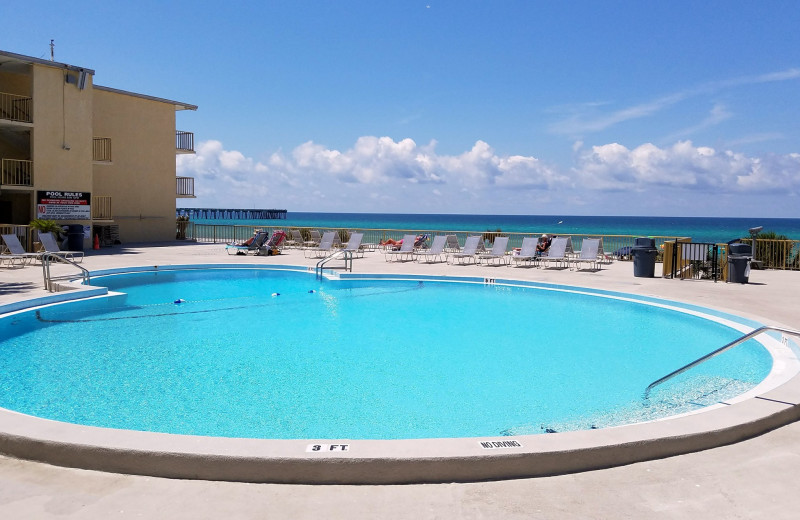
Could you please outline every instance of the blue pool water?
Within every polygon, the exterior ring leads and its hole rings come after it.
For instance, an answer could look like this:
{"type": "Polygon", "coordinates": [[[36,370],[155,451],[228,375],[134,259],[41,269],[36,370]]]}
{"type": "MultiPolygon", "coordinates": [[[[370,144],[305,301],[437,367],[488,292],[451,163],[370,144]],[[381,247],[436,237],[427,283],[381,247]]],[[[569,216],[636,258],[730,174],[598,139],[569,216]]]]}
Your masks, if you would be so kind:
{"type": "Polygon", "coordinates": [[[667,309],[597,296],[523,287],[426,281],[318,280],[307,272],[236,269],[214,269],[134,274],[92,279],[124,294],[19,313],[0,320],[0,406],[31,415],[75,423],[127,429],[227,437],[377,439],[510,435],[605,427],[681,413],[740,394],[759,383],[771,370],[771,357],[761,345],[751,340],[659,388],[647,402],[641,398],[648,383],[740,335],[736,330],[708,320],[667,309]]]}

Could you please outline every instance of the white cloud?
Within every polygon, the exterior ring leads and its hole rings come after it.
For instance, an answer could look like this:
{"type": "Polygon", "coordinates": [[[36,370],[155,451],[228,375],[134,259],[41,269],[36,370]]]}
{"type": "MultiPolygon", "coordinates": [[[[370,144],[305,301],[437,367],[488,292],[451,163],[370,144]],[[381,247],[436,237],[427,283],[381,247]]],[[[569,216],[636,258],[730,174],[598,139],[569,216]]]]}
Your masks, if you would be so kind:
{"type": "Polygon", "coordinates": [[[580,155],[573,171],[580,185],[597,190],[626,191],[641,191],[652,188],[669,187],[708,193],[719,193],[778,192],[795,195],[800,192],[800,154],[774,155],[763,157],[748,157],[743,154],[730,151],[720,152],[708,147],[696,147],[689,141],[681,141],[670,147],[663,148],[647,143],[631,150],[617,143],[593,147],[580,155]]]}
{"type": "Polygon", "coordinates": [[[752,193],[795,195],[800,193],[800,154],[749,157],[740,153],[693,145],[691,141],[681,141],[663,149],[649,142],[633,149],[614,143],[588,147],[576,142],[574,165],[562,168],[546,164],[536,157],[519,155],[500,156],[487,142],[477,141],[469,150],[457,155],[438,155],[435,141],[421,147],[409,138],[397,141],[387,137],[364,136],[358,139],[352,148],[342,151],[328,148],[312,142],[303,143],[288,153],[277,151],[262,163],[234,150],[226,150],[218,140],[199,143],[196,155],[178,155],[178,174],[196,177],[197,205],[215,207],[285,207],[297,211],[431,212],[531,213],[569,213],[570,208],[579,212],[590,211],[599,194],[613,192],[649,192],[656,199],[666,192],[684,194],[686,198],[723,194],[746,198],[752,193]]]}

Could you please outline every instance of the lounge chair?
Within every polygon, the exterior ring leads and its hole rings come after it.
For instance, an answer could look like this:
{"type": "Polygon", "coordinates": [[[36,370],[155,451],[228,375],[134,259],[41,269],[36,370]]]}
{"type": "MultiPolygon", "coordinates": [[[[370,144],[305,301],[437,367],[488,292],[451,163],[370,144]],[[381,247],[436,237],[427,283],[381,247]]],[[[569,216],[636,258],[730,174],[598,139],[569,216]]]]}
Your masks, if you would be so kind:
{"type": "Polygon", "coordinates": [[[27,260],[31,263],[36,260],[40,259],[41,255],[40,253],[32,253],[26,252],[19,240],[18,236],[14,234],[3,234],[2,238],[9,253],[4,253],[0,258],[1,259],[10,263],[8,264],[13,266],[13,261],[19,261],[23,266],[27,260]]]}
{"type": "Polygon", "coordinates": [[[280,254],[287,236],[283,230],[275,230],[270,238],[263,246],[259,248],[256,254],[258,255],[271,256],[280,254]]]}
{"type": "Polygon", "coordinates": [[[290,230],[290,234],[285,243],[285,247],[293,247],[298,248],[302,246],[304,241],[303,240],[302,235],[299,230],[293,229],[295,230],[290,230]]]}
{"type": "Polygon", "coordinates": [[[269,236],[268,232],[262,231],[257,231],[252,238],[240,244],[230,244],[225,247],[226,252],[230,255],[234,254],[245,255],[249,253],[257,254],[261,247],[262,247],[269,236]]]}
{"type": "Polygon", "coordinates": [[[417,262],[422,262],[424,257],[425,262],[433,262],[437,257],[442,261],[446,261],[447,257],[447,253],[445,251],[447,236],[443,235],[439,235],[434,238],[431,248],[427,250],[416,252],[417,262]]]}
{"type": "Polygon", "coordinates": [[[477,263],[483,263],[484,259],[487,264],[496,262],[497,265],[511,263],[506,253],[508,245],[509,237],[498,237],[500,236],[494,238],[492,249],[488,252],[477,255],[477,263]]]}
{"type": "Polygon", "coordinates": [[[456,235],[447,235],[446,240],[445,251],[451,253],[456,253],[461,251],[461,248],[458,239],[456,235]]]}
{"type": "Polygon", "coordinates": [[[540,263],[546,264],[555,263],[557,267],[561,267],[568,266],[568,259],[566,254],[569,237],[558,237],[553,238],[552,242],[545,254],[539,257],[540,263]]]}
{"type": "Polygon", "coordinates": [[[467,237],[464,247],[460,252],[450,255],[449,261],[452,265],[456,260],[460,264],[464,263],[475,262],[479,245],[482,245],[481,236],[475,235],[467,237]]]}
{"type": "Polygon", "coordinates": [[[81,262],[84,256],[84,251],[61,251],[55,238],[50,232],[39,232],[39,238],[46,252],[60,257],[66,260],[81,262]],[[78,259],[76,261],[76,255],[78,259]]]}
{"type": "Polygon", "coordinates": [[[352,232],[349,239],[347,243],[342,250],[350,252],[354,258],[359,256],[363,258],[364,251],[361,247],[361,243],[363,239],[363,233],[356,232],[352,232]]]}
{"type": "Polygon", "coordinates": [[[410,234],[412,235],[404,235],[401,246],[399,250],[391,250],[385,251],[385,257],[386,261],[398,260],[413,260],[415,254],[414,250],[417,238],[416,235],[410,234]]]}
{"type": "Polygon", "coordinates": [[[576,271],[582,263],[587,263],[594,268],[599,269],[598,253],[601,241],[601,239],[592,239],[587,238],[583,239],[579,256],[570,260],[570,265],[575,265],[576,271]]]}
{"type": "Polygon", "coordinates": [[[324,257],[333,252],[333,247],[335,236],[338,234],[334,231],[327,231],[321,238],[318,247],[309,247],[304,250],[304,256],[307,258],[319,258],[324,257]]]}
{"type": "Polygon", "coordinates": [[[310,230],[309,235],[309,240],[303,242],[303,246],[314,248],[318,247],[321,243],[322,238],[318,230],[310,230]]]}
{"type": "Polygon", "coordinates": [[[536,252],[538,241],[538,239],[534,237],[524,237],[521,248],[517,255],[512,255],[511,259],[514,261],[517,266],[526,264],[529,266],[533,266],[537,259],[536,252]]]}

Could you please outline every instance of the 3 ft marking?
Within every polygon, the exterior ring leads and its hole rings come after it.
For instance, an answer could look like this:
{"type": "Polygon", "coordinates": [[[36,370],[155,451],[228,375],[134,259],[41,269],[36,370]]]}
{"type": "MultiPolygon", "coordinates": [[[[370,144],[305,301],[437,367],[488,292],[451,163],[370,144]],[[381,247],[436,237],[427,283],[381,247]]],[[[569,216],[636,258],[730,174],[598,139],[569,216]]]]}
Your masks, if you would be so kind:
{"type": "Polygon", "coordinates": [[[350,451],[350,444],[311,444],[306,447],[306,452],[346,452],[350,451]]]}
{"type": "Polygon", "coordinates": [[[494,285],[495,283],[495,279],[493,278],[484,278],[484,284],[487,285],[494,285]]]}

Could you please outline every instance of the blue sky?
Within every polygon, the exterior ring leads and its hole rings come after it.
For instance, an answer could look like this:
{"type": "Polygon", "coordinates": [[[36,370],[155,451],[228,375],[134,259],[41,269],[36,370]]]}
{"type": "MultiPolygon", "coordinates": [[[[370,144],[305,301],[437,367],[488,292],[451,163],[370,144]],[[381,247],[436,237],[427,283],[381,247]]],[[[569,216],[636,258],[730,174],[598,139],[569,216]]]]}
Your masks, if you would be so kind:
{"type": "Polygon", "coordinates": [[[0,49],[47,59],[54,38],[56,60],[96,70],[95,83],[200,105],[197,112],[178,112],[177,129],[195,131],[196,155],[178,157],[178,175],[195,176],[196,201],[179,201],[199,206],[283,207],[296,211],[548,214],[581,214],[799,217],[800,199],[800,3],[791,1],[617,2],[491,1],[356,1],[214,2],[161,1],[47,2],[32,0],[0,8],[5,18],[12,15],[19,25],[6,24],[0,36],[0,49]]]}

